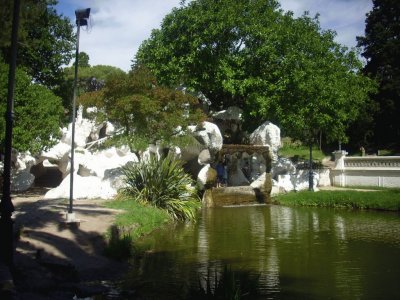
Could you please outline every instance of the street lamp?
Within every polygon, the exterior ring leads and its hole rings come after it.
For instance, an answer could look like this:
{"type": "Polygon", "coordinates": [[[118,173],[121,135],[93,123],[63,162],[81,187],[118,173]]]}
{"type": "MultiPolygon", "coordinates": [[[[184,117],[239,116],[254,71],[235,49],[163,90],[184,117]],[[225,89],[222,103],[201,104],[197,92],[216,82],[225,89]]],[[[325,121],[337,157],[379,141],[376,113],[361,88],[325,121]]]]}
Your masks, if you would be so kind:
{"type": "Polygon", "coordinates": [[[70,191],[69,206],[67,216],[67,223],[71,223],[76,222],[75,218],[75,214],[73,212],[73,197],[74,163],[74,159],[75,137],[75,127],[76,109],[77,87],[78,74],[79,56],[79,47],[80,27],[88,25],[88,20],[90,13],[90,7],[85,9],[80,9],[75,11],[77,28],[76,52],[75,63],[75,68],[74,83],[73,94],[72,117],[72,128],[71,149],[70,172],[70,191]]]}
{"type": "Polygon", "coordinates": [[[6,124],[4,158],[3,183],[3,193],[0,205],[1,216],[0,221],[1,246],[0,249],[0,260],[8,266],[13,266],[13,222],[11,218],[14,208],[11,198],[11,161],[12,139],[14,107],[15,76],[17,52],[17,45],[19,21],[20,0],[14,1],[11,46],[11,58],[9,70],[8,83],[7,106],[6,115],[5,113],[6,124]]]}

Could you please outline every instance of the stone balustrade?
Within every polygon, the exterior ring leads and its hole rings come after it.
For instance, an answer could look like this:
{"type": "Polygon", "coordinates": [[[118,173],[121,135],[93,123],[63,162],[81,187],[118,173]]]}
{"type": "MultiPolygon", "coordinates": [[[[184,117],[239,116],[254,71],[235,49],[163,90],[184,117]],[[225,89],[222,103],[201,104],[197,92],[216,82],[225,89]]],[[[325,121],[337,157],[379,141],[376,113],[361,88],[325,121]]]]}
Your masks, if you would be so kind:
{"type": "Polygon", "coordinates": [[[344,165],[346,169],[353,168],[381,168],[385,169],[390,168],[400,168],[400,157],[398,156],[390,156],[384,157],[373,156],[369,157],[345,157],[344,160],[344,165]]]}
{"type": "Polygon", "coordinates": [[[332,185],[337,186],[368,186],[391,187],[400,187],[400,156],[384,156],[386,157],[376,156],[346,157],[347,153],[344,151],[338,151],[334,153],[335,157],[335,168],[331,172],[332,185]]]}

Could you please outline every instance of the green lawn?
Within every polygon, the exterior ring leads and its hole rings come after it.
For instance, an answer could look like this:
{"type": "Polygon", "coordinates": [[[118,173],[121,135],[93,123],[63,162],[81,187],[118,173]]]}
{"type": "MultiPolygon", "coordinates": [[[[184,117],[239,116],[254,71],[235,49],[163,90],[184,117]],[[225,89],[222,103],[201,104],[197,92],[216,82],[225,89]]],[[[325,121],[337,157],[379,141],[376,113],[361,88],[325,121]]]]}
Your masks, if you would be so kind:
{"type": "Polygon", "coordinates": [[[147,204],[146,206],[128,198],[112,200],[106,204],[107,207],[115,209],[120,209],[124,211],[116,217],[115,225],[121,228],[134,239],[146,234],[163,225],[172,221],[172,219],[166,211],[147,204]]]}
{"type": "Polygon", "coordinates": [[[310,191],[293,192],[285,194],[280,194],[273,198],[273,203],[290,206],[304,206],[325,207],[340,208],[363,209],[388,210],[391,211],[400,211],[400,189],[382,189],[384,190],[368,191],[358,191],[354,190],[336,191],[330,191],[308,192],[310,191]]]}
{"type": "Polygon", "coordinates": [[[119,209],[123,212],[117,215],[114,225],[108,232],[106,237],[107,243],[105,250],[105,255],[116,260],[124,260],[132,257],[134,250],[134,241],[142,236],[147,234],[167,223],[174,222],[166,210],[160,209],[150,205],[146,206],[128,198],[122,198],[105,203],[108,208],[119,209]]]}

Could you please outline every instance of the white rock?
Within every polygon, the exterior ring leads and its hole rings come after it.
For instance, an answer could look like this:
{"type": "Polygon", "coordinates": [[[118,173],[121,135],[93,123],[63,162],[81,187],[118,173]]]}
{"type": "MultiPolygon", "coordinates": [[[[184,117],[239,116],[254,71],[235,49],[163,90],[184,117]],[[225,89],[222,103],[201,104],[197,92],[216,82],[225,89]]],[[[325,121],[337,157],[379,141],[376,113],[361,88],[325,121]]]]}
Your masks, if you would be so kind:
{"type": "Polygon", "coordinates": [[[36,159],[31,155],[29,151],[28,152],[22,153],[18,153],[17,158],[16,164],[16,168],[17,172],[20,171],[25,170],[29,172],[30,168],[36,164],[36,159]]]}
{"type": "Polygon", "coordinates": [[[252,182],[251,182],[250,186],[251,186],[255,189],[263,189],[265,184],[266,176],[266,172],[263,172],[261,175],[252,182]]]}
{"type": "Polygon", "coordinates": [[[71,145],[63,142],[60,142],[50,149],[46,151],[43,151],[40,156],[40,159],[45,160],[43,159],[48,159],[48,160],[57,162],[61,160],[62,160],[65,155],[70,153],[71,147],[71,145]]]}
{"type": "Polygon", "coordinates": [[[117,148],[113,147],[108,149],[96,152],[92,154],[88,153],[84,154],[77,154],[77,163],[81,171],[78,175],[93,176],[97,176],[104,179],[105,170],[118,168],[124,166],[129,162],[138,162],[137,156],[133,153],[123,148],[117,148]]]}
{"type": "MultiPolygon", "coordinates": [[[[87,142],[88,138],[93,131],[96,126],[95,122],[87,119],[81,119],[77,118],[75,124],[75,136],[74,143],[75,141],[75,146],[81,147],[85,147],[85,146],[87,142]]],[[[72,124],[73,123],[69,124],[67,133],[64,135],[61,141],[66,144],[67,144],[71,145],[72,137],[72,124]]]]}
{"type": "Polygon", "coordinates": [[[179,147],[175,146],[174,146],[169,149],[169,153],[174,159],[178,160],[182,159],[182,151],[179,147]]]}
{"type": "MultiPolygon", "coordinates": [[[[93,176],[85,177],[80,176],[76,174],[74,176],[74,180],[73,199],[95,199],[93,198],[109,199],[113,198],[117,194],[117,190],[111,186],[109,181],[104,181],[98,177],[93,176]]],[[[48,191],[43,198],[48,199],[70,198],[70,176],[69,176],[65,177],[61,184],[57,187],[48,191]]]]}
{"type": "Polygon", "coordinates": [[[217,174],[216,170],[211,167],[210,164],[208,164],[202,168],[199,173],[197,179],[197,183],[200,190],[202,190],[204,189],[206,184],[216,182],[217,174]]]}
{"type": "MultiPolygon", "coordinates": [[[[279,192],[286,192],[295,191],[308,190],[309,186],[309,170],[299,170],[297,173],[293,174],[277,175],[278,178],[276,184],[279,188],[279,192]]],[[[313,187],[314,191],[318,191],[319,174],[314,172],[313,173],[313,187]]]]}
{"type": "Polygon", "coordinates": [[[278,157],[277,159],[272,162],[271,174],[273,178],[275,178],[279,175],[290,174],[292,174],[296,172],[296,168],[295,166],[290,159],[281,157],[278,157]]]}
{"type": "Polygon", "coordinates": [[[222,149],[223,141],[223,139],[220,131],[217,125],[214,124],[210,122],[204,121],[201,125],[197,126],[195,132],[194,130],[193,134],[200,143],[210,150],[211,153],[216,153],[220,150],[222,149]]]}
{"type": "Polygon", "coordinates": [[[267,121],[257,128],[250,136],[250,143],[254,145],[264,145],[264,146],[268,145],[272,148],[271,149],[273,155],[273,158],[276,158],[278,149],[281,147],[280,128],[275,125],[271,122],[267,121]]]}

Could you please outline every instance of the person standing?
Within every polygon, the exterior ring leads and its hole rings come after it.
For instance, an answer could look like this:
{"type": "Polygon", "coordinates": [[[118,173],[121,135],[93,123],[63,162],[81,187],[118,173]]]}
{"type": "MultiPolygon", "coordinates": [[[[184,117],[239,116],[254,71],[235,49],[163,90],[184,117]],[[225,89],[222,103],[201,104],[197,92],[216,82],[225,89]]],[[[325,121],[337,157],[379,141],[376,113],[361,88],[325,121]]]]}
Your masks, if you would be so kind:
{"type": "Polygon", "coordinates": [[[224,179],[224,174],[225,170],[224,166],[221,161],[219,161],[216,167],[217,175],[217,187],[221,187],[223,185],[224,179]]]}

